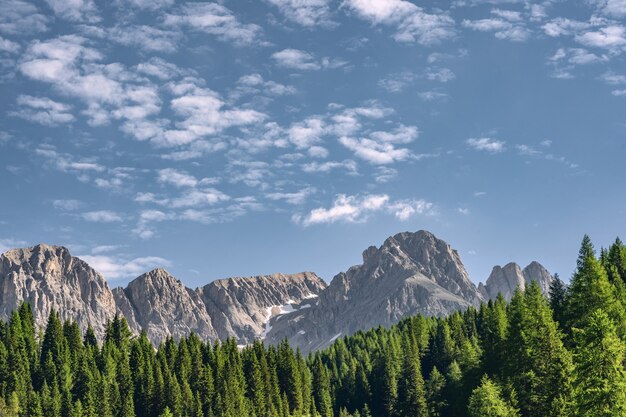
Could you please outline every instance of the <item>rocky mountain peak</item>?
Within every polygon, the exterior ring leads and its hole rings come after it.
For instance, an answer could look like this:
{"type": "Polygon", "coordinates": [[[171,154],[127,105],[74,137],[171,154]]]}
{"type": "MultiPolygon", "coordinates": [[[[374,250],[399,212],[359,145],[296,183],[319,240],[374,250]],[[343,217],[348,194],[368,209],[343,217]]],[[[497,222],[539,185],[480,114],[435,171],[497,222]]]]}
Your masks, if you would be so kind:
{"type": "Polygon", "coordinates": [[[340,335],[351,334],[358,330],[380,325],[388,326],[409,315],[418,314],[441,316],[478,303],[482,298],[469,278],[457,252],[446,243],[429,232],[421,230],[417,232],[403,232],[387,238],[379,248],[371,246],[363,252],[363,264],[354,266],[334,277],[328,288],[321,293],[318,302],[306,310],[293,312],[274,322],[268,336],[269,342],[277,342],[286,338],[306,352],[323,347],[331,343],[340,335]]]}
{"type": "Polygon", "coordinates": [[[536,281],[544,294],[548,294],[550,285],[553,278],[549,272],[538,262],[534,261],[523,269],[516,263],[511,262],[502,267],[498,265],[494,266],[490,275],[483,286],[482,282],[479,286],[479,290],[485,299],[495,299],[500,292],[506,300],[510,300],[517,288],[524,290],[526,285],[530,284],[532,281],[536,281]]]}
{"type": "Polygon", "coordinates": [[[36,324],[39,328],[44,326],[52,309],[60,312],[62,318],[76,320],[84,331],[91,322],[97,335],[102,337],[106,322],[114,317],[116,310],[112,294],[104,277],[85,262],[71,255],[66,247],[41,244],[32,247],[10,250],[0,256],[0,316],[4,319],[25,300],[33,306],[36,324]]]}

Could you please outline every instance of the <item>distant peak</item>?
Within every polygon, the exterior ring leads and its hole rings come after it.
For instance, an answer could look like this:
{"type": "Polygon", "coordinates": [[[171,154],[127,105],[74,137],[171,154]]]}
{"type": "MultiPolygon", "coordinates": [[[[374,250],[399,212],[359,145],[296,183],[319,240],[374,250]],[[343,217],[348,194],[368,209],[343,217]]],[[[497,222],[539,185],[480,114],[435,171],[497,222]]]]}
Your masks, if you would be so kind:
{"type": "Polygon", "coordinates": [[[15,258],[13,259],[28,258],[35,254],[44,254],[49,257],[52,254],[63,257],[67,256],[71,256],[70,252],[68,248],[63,246],[51,245],[44,243],[40,243],[30,247],[16,248],[10,249],[3,253],[2,255],[6,257],[15,258]]]}

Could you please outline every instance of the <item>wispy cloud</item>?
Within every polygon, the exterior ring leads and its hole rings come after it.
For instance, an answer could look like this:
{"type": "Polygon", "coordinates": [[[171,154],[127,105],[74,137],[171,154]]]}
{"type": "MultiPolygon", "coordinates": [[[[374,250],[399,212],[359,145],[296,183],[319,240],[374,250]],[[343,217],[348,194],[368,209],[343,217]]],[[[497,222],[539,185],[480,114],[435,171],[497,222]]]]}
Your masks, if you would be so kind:
{"type": "Polygon", "coordinates": [[[49,18],[42,14],[36,6],[28,2],[20,0],[3,0],[0,4],[0,32],[8,34],[22,34],[37,33],[46,31],[49,22],[49,18]]]}
{"type": "Polygon", "coordinates": [[[332,19],[332,14],[330,8],[330,0],[266,0],[271,4],[279,8],[281,13],[290,20],[295,22],[305,27],[312,27],[316,26],[331,27],[336,24],[332,19]]]}
{"type": "Polygon", "coordinates": [[[306,215],[294,215],[293,221],[304,226],[327,223],[344,222],[353,223],[366,221],[372,214],[381,212],[393,215],[400,220],[406,220],[415,215],[431,215],[435,214],[434,205],[424,200],[398,200],[394,201],[386,194],[347,195],[341,194],[336,197],[330,208],[318,208],[311,211],[306,215]]]}
{"type": "Polygon", "coordinates": [[[504,151],[505,147],[504,148],[505,142],[487,137],[480,138],[469,138],[466,142],[470,147],[476,150],[489,152],[494,154],[504,151]]]}
{"type": "Polygon", "coordinates": [[[224,41],[231,41],[237,45],[245,45],[260,44],[263,34],[262,28],[254,24],[248,24],[240,22],[230,9],[218,3],[187,3],[179,8],[177,12],[166,14],[165,19],[165,25],[191,28],[195,30],[213,35],[224,41]]]}
{"type": "Polygon", "coordinates": [[[66,211],[74,211],[79,209],[83,206],[82,202],[78,200],[68,199],[62,200],[64,199],[53,200],[52,204],[54,208],[59,210],[66,211]]]}
{"type": "Polygon", "coordinates": [[[80,215],[85,220],[90,222],[105,223],[111,223],[120,222],[124,220],[120,214],[113,211],[105,210],[100,210],[96,211],[85,212],[80,215]]]}
{"type": "Polygon", "coordinates": [[[48,126],[55,126],[72,122],[75,118],[71,112],[72,106],[60,103],[45,97],[36,97],[25,95],[20,95],[17,99],[17,103],[21,108],[17,110],[9,112],[10,115],[24,119],[33,122],[48,126]]]}
{"type": "Polygon", "coordinates": [[[279,66],[290,69],[305,70],[315,70],[339,68],[347,65],[347,62],[343,60],[326,57],[319,59],[312,54],[302,50],[289,48],[273,53],[272,58],[279,66]]]}
{"type": "Polygon", "coordinates": [[[142,257],[138,257],[130,259],[123,255],[99,255],[80,255],[78,256],[106,278],[113,281],[128,278],[134,278],[157,267],[169,267],[173,264],[165,258],[153,256],[142,257]]]}
{"type": "Polygon", "coordinates": [[[70,1],[66,0],[45,0],[52,9],[56,15],[64,19],[76,22],[98,22],[100,19],[96,5],[92,0],[74,0],[70,1]]]}
{"type": "Polygon", "coordinates": [[[426,45],[436,44],[455,36],[454,21],[447,13],[428,13],[422,8],[408,1],[402,0],[380,0],[376,1],[360,0],[346,0],[342,5],[348,10],[358,17],[368,21],[373,25],[384,25],[394,28],[393,38],[399,42],[415,42],[426,45]]]}

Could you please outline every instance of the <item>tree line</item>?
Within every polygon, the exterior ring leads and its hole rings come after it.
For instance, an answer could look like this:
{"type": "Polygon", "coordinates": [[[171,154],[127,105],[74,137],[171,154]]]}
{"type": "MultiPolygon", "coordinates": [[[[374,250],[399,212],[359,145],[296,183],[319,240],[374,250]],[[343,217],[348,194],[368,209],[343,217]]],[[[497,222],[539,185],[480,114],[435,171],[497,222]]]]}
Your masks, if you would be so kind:
{"type": "Polygon", "coordinates": [[[90,327],[83,335],[75,322],[62,322],[57,312],[51,312],[44,332],[36,329],[31,306],[23,303],[7,322],[0,322],[0,417],[306,417],[615,417],[626,416],[626,374],[624,365],[626,348],[626,248],[619,239],[597,256],[589,238],[585,235],[569,286],[556,277],[546,298],[536,283],[516,292],[508,303],[501,297],[443,318],[416,316],[404,319],[390,329],[381,327],[340,339],[328,348],[305,357],[285,341],[274,347],[258,342],[240,349],[234,339],[213,343],[203,341],[193,334],[178,341],[168,339],[155,348],[144,334],[133,336],[123,318],[117,317],[107,324],[104,340],[100,342],[90,327]]]}

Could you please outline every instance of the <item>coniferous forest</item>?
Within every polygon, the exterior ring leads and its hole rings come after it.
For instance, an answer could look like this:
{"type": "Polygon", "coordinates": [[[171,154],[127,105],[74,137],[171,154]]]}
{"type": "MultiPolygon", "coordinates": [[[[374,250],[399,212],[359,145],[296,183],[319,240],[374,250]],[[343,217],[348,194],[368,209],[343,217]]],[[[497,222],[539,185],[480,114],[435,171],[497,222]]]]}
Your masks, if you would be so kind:
{"type": "Polygon", "coordinates": [[[61,321],[57,313],[51,313],[45,332],[36,331],[31,308],[25,303],[0,328],[0,416],[13,417],[157,417],[161,416],[264,417],[313,416],[450,417],[613,417],[626,416],[626,373],[625,369],[626,331],[626,248],[619,240],[596,255],[590,239],[585,235],[578,255],[577,266],[568,287],[557,277],[547,298],[535,284],[517,292],[508,304],[501,298],[444,318],[409,317],[390,329],[378,328],[336,341],[330,348],[304,357],[285,342],[277,346],[264,346],[260,341],[241,350],[233,339],[211,345],[192,335],[177,342],[170,339],[155,348],[144,335],[133,338],[124,320],[117,318],[108,324],[105,340],[99,342],[90,328],[84,335],[75,323],[61,321]]]}

